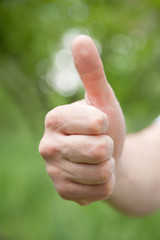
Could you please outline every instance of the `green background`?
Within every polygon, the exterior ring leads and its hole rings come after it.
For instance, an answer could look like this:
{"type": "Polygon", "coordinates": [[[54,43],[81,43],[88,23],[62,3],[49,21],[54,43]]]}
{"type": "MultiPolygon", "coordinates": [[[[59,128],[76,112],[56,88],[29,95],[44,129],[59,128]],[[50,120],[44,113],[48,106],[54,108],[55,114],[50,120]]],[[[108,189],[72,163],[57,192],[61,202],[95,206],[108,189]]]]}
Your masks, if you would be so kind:
{"type": "Polygon", "coordinates": [[[0,159],[0,239],[5,240],[60,239],[68,240],[77,239],[89,240],[106,239],[112,240],[151,239],[160,239],[159,227],[160,223],[160,212],[155,213],[151,216],[140,218],[130,217],[122,214],[101,202],[94,203],[86,207],[80,207],[75,203],[63,200],[57,194],[46,172],[44,163],[38,152],[38,145],[44,129],[43,125],[45,114],[55,106],[72,102],[83,98],[84,91],[81,86],[73,93],[64,96],[48,85],[46,81],[46,76],[53,63],[53,57],[62,47],[62,40],[66,32],[75,29],[83,33],[87,33],[97,41],[102,47],[101,57],[108,80],[112,86],[125,114],[128,132],[138,131],[150,124],[159,113],[160,93],[160,49],[159,45],[160,33],[160,1],[124,0],[117,1],[113,0],[86,1],[68,0],[43,1],[39,0],[32,1],[20,0],[0,0],[0,159]]]}

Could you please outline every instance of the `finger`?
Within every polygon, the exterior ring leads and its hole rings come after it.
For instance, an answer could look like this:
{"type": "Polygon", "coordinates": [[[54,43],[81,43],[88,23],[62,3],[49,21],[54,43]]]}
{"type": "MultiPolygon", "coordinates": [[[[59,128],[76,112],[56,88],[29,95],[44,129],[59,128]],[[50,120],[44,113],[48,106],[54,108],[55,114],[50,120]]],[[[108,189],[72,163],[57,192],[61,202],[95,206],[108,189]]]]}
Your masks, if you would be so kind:
{"type": "Polygon", "coordinates": [[[95,107],[83,104],[82,105],[78,103],[79,104],[72,104],[58,107],[54,109],[48,113],[45,120],[46,132],[50,132],[51,129],[55,130],[53,131],[61,132],[65,134],[103,134],[107,133],[108,127],[108,121],[107,116],[103,112],[96,108],[95,107]]]}
{"type": "Polygon", "coordinates": [[[103,68],[103,67],[99,54],[95,45],[91,38],[87,36],[81,35],[76,38],[73,42],[72,47],[72,52],[75,65],[76,68],[79,74],[84,86],[87,93],[87,97],[91,104],[97,107],[106,105],[106,102],[108,105],[108,103],[112,105],[115,100],[115,97],[113,92],[109,84],[106,80],[105,74],[103,68]]]}
{"type": "Polygon", "coordinates": [[[90,136],[84,135],[71,135],[64,138],[63,137],[62,150],[62,158],[68,159],[69,160],[73,162],[84,163],[93,164],[97,164],[103,162],[111,157],[113,153],[114,144],[112,140],[109,136],[105,135],[90,136]]]}
{"type": "Polygon", "coordinates": [[[97,164],[111,158],[114,148],[114,143],[110,136],[102,134],[103,135],[67,135],[56,133],[54,133],[54,137],[50,131],[48,134],[46,132],[42,139],[39,145],[39,151],[40,153],[46,161],[53,161],[58,160],[58,163],[61,158],[69,160],[73,162],[80,163],[97,164]]]}
{"type": "Polygon", "coordinates": [[[51,174],[49,174],[53,181],[54,181],[55,177],[55,166],[58,165],[57,167],[61,173],[61,177],[63,174],[63,179],[67,180],[68,181],[82,184],[87,185],[91,185],[102,184],[108,182],[114,172],[115,166],[115,160],[112,158],[108,159],[110,160],[105,161],[102,163],[94,165],[88,164],[84,164],[74,163],[64,159],[61,160],[59,164],[55,164],[54,167],[51,163],[47,163],[47,171],[51,174]]]}
{"type": "Polygon", "coordinates": [[[67,181],[60,184],[54,183],[57,191],[60,195],[63,198],[68,200],[79,201],[79,202],[84,201],[94,202],[95,201],[107,199],[111,194],[113,190],[115,182],[115,177],[113,173],[112,176],[110,180],[106,183],[97,185],[85,185],[76,183],[68,182],[67,181]]]}

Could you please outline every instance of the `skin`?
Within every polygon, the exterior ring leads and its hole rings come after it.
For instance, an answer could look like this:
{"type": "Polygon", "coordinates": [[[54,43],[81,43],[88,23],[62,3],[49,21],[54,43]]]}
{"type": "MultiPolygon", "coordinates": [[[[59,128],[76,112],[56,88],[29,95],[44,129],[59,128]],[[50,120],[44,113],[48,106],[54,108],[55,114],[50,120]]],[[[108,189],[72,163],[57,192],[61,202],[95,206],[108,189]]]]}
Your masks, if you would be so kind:
{"type": "MultiPolygon", "coordinates": [[[[97,50],[91,38],[82,35],[78,37],[73,41],[72,48],[72,53],[75,65],[85,89],[85,99],[68,105],[60,106],[52,110],[46,115],[45,122],[45,132],[39,146],[39,151],[45,161],[47,171],[52,180],[57,191],[62,198],[74,201],[82,205],[86,205],[96,201],[109,199],[110,203],[117,208],[125,212],[133,214],[144,213],[149,209],[147,203],[142,212],[140,206],[137,207],[137,203],[143,204],[143,194],[142,190],[146,177],[136,178],[143,173],[140,172],[148,153],[141,153],[141,143],[143,143],[143,134],[140,133],[126,137],[125,130],[125,123],[122,111],[113,91],[106,79],[104,72],[102,63],[97,50]],[[133,168],[136,174],[133,175],[133,168]],[[141,179],[141,185],[138,184],[141,179]],[[127,142],[124,143],[125,137],[127,142]],[[134,158],[136,155],[136,162],[134,158]]],[[[152,141],[145,143],[144,148],[152,146],[152,141]]],[[[146,185],[145,189],[148,189],[146,185]]]]}
{"type": "Polygon", "coordinates": [[[160,208],[160,176],[159,172],[160,166],[160,123],[155,123],[147,128],[137,133],[131,134],[126,137],[126,139],[121,158],[116,170],[116,185],[112,195],[109,200],[112,205],[121,211],[131,215],[140,216],[150,214],[160,208]]]}

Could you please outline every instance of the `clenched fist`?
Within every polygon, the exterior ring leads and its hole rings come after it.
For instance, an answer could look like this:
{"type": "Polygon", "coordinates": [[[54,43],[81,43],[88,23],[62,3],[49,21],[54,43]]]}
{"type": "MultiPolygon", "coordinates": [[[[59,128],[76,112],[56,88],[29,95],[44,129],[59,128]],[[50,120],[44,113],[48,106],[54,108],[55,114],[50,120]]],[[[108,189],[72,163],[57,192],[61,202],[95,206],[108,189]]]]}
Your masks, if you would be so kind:
{"type": "Polygon", "coordinates": [[[50,111],[47,115],[45,121],[45,132],[39,146],[40,153],[45,160],[47,171],[54,183],[55,188],[62,198],[75,201],[82,205],[86,205],[94,201],[106,199],[110,196],[113,190],[115,182],[115,168],[121,154],[125,135],[125,123],[121,109],[112,89],[107,81],[103,70],[103,66],[97,50],[92,40],[87,36],[79,36],[73,41],[72,52],[75,65],[86,91],[85,99],[68,105],[60,106],[50,111]]]}

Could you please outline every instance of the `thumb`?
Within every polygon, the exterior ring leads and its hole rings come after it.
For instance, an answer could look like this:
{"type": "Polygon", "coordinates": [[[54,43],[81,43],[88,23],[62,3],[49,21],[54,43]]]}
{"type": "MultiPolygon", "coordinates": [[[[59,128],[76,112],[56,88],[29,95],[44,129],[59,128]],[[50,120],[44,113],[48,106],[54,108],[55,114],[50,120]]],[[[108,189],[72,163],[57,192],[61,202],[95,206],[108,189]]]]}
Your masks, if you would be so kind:
{"type": "Polygon", "coordinates": [[[83,35],[79,35],[81,36],[76,37],[73,42],[72,45],[72,53],[74,61],[75,66],[83,83],[84,87],[85,87],[87,100],[93,105],[101,109],[102,108],[107,104],[108,105],[112,105],[114,104],[116,99],[114,93],[106,79],[105,74],[103,68],[102,62],[99,55],[98,51],[93,41],[90,37],[83,35]]]}

